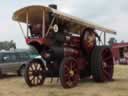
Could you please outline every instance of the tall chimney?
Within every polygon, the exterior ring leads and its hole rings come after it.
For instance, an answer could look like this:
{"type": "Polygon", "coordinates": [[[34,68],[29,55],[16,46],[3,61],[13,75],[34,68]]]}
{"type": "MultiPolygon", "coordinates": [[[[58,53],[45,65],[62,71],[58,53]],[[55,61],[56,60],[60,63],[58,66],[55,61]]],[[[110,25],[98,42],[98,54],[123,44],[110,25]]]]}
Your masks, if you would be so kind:
{"type": "Polygon", "coordinates": [[[47,6],[54,9],[57,9],[57,5],[55,4],[51,4],[47,6]]]}

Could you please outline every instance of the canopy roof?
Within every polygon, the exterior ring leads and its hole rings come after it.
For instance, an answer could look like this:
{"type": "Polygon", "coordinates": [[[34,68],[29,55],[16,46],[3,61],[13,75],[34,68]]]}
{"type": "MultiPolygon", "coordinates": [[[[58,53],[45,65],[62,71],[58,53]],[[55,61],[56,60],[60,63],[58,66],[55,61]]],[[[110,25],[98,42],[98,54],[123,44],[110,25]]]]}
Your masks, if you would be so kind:
{"type": "Polygon", "coordinates": [[[48,12],[52,12],[54,14],[59,18],[64,21],[65,21],[65,20],[70,22],[72,23],[72,27],[75,27],[73,26],[77,27],[74,25],[77,25],[78,28],[80,26],[93,28],[100,31],[109,33],[114,34],[115,34],[117,33],[113,30],[106,28],[102,26],[100,26],[96,24],[90,22],[86,20],[83,20],[79,18],[69,15],[54,9],[48,7],[37,5],[33,5],[31,6],[25,7],[16,11],[13,15],[13,20],[20,22],[26,23],[26,19],[28,15],[28,18],[29,16],[28,23],[32,24],[30,23],[35,23],[42,22],[43,10],[45,10],[45,16],[47,20],[48,12]]]}

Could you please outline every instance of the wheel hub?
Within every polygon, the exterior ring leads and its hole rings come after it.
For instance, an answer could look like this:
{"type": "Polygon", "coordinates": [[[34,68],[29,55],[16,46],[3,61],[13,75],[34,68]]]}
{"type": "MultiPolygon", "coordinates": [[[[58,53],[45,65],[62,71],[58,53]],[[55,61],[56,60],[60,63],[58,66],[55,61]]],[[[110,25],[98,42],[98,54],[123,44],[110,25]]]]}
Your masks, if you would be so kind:
{"type": "Polygon", "coordinates": [[[72,70],[69,71],[70,76],[74,76],[74,71],[72,70]]]}
{"type": "Polygon", "coordinates": [[[37,76],[41,73],[38,71],[34,71],[33,74],[35,76],[37,76]]]}

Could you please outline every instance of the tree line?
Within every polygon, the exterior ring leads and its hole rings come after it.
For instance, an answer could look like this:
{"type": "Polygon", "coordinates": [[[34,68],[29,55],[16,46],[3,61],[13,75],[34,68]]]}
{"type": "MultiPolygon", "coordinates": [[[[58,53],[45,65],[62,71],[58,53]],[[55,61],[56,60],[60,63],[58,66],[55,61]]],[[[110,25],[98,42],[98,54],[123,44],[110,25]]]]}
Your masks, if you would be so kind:
{"type": "Polygon", "coordinates": [[[16,49],[16,43],[12,40],[10,41],[1,41],[0,44],[0,50],[10,50],[11,48],[16,49]]]}
{"type": "Polygon", "coordinates": [[[112,37],[110,39],[109,37],[108,43],[110,46],[115,43],[124,43],[126,42],[123,40],[122,40],[119,42],[118,42],[116,38],[112,37]]]}

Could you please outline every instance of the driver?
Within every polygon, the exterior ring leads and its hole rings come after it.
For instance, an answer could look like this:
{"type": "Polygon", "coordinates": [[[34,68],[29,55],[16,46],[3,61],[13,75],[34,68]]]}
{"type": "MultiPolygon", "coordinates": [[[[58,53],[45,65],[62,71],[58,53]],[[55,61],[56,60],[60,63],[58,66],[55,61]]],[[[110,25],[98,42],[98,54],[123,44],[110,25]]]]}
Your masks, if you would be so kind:
{"type": "Polygon", "coordinates": [[[30,32],[33,38],[34,35],[35,36],[41,36],[42,28],[41,24],[31,24],[33,25],[29,25],[30,32]]]}

